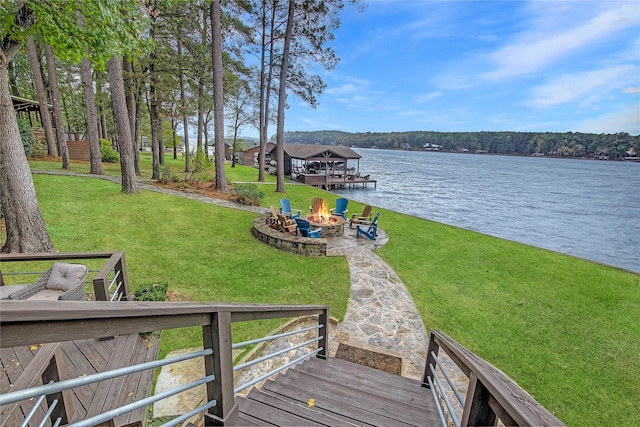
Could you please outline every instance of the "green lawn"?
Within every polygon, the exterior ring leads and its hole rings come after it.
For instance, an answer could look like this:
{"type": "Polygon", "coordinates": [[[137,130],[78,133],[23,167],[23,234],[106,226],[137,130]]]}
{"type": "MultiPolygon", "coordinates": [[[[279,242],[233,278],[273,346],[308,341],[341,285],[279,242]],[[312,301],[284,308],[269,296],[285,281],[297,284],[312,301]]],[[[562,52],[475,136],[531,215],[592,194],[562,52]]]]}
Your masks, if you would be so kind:
{"type": "MultiPolygon", "coordinates": [[[[552,412],[568,425],[640,425],[640,415],[636,409],[640,388],[640,276],[540,249],[384,210],[379,224],[390,235],[390,242],[378,252],[398,273],[411,292],[428,329],[439,328],[508,374],[552,412]]],[[[347,263],[343,258],[306,258],[282,252],[257,242],[250,233],[253,214],[144,191],[134,196],[121,195],[119,186],[102,180],[34,175],[40,205],[54,243],[59,251],[125,250],[132,286],[151,281],[165,281],[187,299],[273,303],[329,303],[332,315],[342,318],[347,307],[349,273],[347,263]]],[[[337,196],[301,185],[288,185],[286,194],[294,208],[307,209],[312,197],[323,195],[332,202],[337,196]]],[[[199,330],[163,334],[162,352],[198,341],[199,330]]],[[[263,324],[241,324],[233,330],[237,337],[255,336],[275,326],[274,321],[263,324]]],[[[258,174],[253,168],[227,168],[229,181],[254,181],[258,174]]],[[[281,194],[275,193],[273,182],[261,186],[266,195],[262,206],[278,205],[281,194]]],[[[59,164],[31,163],[34,169],[59,169],[59,164]]],[[[363,206],[350,201],[349,212],[357,212],[363,206]]],[[[86,164],[71,166],[79,172],[89,172],[86,164]]],[[[148,170],[149,158],[144,156],[144,167],[148,170]]],[[[116,164],[108,173],[118,173],[116,164]]]]}

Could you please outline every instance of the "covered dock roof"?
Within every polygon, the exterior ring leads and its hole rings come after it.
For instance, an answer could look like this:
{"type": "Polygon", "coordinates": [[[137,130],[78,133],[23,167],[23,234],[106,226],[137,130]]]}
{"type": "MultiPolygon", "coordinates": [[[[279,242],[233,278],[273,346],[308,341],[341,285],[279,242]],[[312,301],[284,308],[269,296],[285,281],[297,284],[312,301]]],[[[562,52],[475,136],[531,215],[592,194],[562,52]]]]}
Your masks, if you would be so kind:
{"type": "MultiPolygon", "coordinates": [[[[308,161],[319,161],[323,162],[356,159],[363,157],[349,147],[339,146],[334,146],[307,144],[284,144],[284,151],[287,156],[293,159],[300,159],[308,161]]],[[[272,152],[277,147],[273,147],[272,152]]]]}

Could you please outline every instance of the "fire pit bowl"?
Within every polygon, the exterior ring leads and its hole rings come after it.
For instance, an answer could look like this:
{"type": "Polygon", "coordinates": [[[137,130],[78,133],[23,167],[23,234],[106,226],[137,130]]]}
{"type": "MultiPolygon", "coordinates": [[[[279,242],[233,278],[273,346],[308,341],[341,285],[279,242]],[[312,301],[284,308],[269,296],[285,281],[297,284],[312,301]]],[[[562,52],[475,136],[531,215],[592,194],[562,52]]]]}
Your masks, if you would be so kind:
{"type": "Polygon", "coordinates": [[[345,221],[342,217],[334,215],[328,217],[320,218],[314,215],[310,215],[305,218],[310,222],[312,229],[320,228],[321,230],[320,234],[322,238],[326,238],[339,237],[343,236],[344,232],[344,227],[345,221]]]}

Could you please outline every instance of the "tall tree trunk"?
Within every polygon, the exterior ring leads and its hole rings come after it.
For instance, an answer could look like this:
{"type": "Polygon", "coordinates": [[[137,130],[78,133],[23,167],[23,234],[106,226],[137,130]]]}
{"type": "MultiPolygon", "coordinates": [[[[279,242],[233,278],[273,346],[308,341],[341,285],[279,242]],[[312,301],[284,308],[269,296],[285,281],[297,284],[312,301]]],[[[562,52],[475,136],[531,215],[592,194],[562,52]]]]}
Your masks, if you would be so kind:
{"type": "MultiPolygon", "coordinates": [[[[150,54],[150,62],[148,66],[149,72],[149,109],[151,125],[152,143],[152,179],[159,179],[160,160],[159,153],[159,119],[157,95],[157,75],[155,71],[155,62],[156,58],[155,51],[150,54]]],[[[150,30],[150,38],[155,41],[155,21],[153,21],[150,30]]]]}
{"type": "MultiPolygon", "coordinates": [[[[198,86],[198,100],[197,123],[197,150],[203,150],[204,121],[204,108],[203,104],[204,90],[204,85],[201,80],[198,86]]],[[[207,153],[205,150],[205,156],[207,153]]]]}
{"type": "Polygon", "coordinates": [[[103,174],[98,128],[98,120],[93,83],[92,71],[92,67],[89,61],[84,57],[81,62],[81,75],[84,92],[87,124],[87,131],[89,140],[90,152],[90,173],[99,175],[103,174]]]}
{"type": "Polygon", "coordinates": [[[56,128],[56,132],[58,144],[62,158],[62,168],[68,170],[70,169],[69,160],[69,155],[67,143],[67,136],[62,118],[62,110],[60,102],[60,92],[58,82],[56,65],[51,46],[49,45],[45,45],[45,52],[47,64],[47,70],[52,102],[54,110],[54,116],[56,128]]]}
{"type": "Polygon", "coordinates": [[[52,156],[57,156],[58,152],[56,144],[56,140],[54,135],[51,120],[51,114],[48,105],[43,78],[41,73],[40,64],[36,48],[35,43],[31,37],[27,37],[27,49],[36,91],[40,109],[41,121],[45,134],[48,150],[48,154],[52,156]]]}
{"type": "Polygon", "coordinates": [[[274,46],[275,42],[274,38],[276,9],[276,2],[273,2],[272,7],[272,12],[270,28],[269,55],[268,70],[265,92],[265,110],[264,123],[261,132],[261,139],[265,142],[264,150],[266,151],[268,140],[268,128],[270,121],[270,103],[273,78],[274,64],[274,46]]]}
{"type": "Polygon", "coordinates": [[[0,200],[5,218],[7,240],[0,250],[1,253],[30,252],[50,252],[55,250],[47,231],[39,207],[35,189],[29,167],[23,147],[15,113],[9,92],[9,82],[7,66],[7,59],[4,52],[0,49],[0,136],[0,200]]]}
{"type": "Polygon", "coordinates": [[[263,129],[265,125],[265,95],[266,91],[265,87],[266,47],[266,28],[267,24],[266,15],[266,0],[262,0],[261,11],[261,48],[260,71],[259,98],[260,102],[259,109],[259,143],[260,145],[258,157],[258,166],[259,172],[258,181],[263,182],[265,179],[265,168],[266,146],[267,142],[263,132],[263,129]]]}
{"type": "Polygon", "coordinates": [[[216,189],[227,192],[227,185],[225,167],[224,115],[223,88],[222,38],[220,2],[214,0],[211,4],[210,9],[210,16],[212,28],[212,62],[213,76],[214,122],[215,158],[216,176],[216,189]]]}
{"type": "Polygon", "coordinates": [[[160,164],[159,151],[159,119],[156,94],[156,80],[153,73],[153,63],[150,64],[149,69],[151,76],[149,85],[150,91],[149,109],[151,125],[152,157],[152,179],[159,179],[159,168],[160,164]]]}
{"type": "Polygon", "coordinates": [[[158,150],[159,158],[159,165],[161,166],[165,164],[165,154],[164,131],[164,127],[162,115],[158,115],[158,142],[159,152],[158,150]]]}
{"type": "Polygon", "coordinates": [[[185,91],[184,77],[182,65],[182,50],[181,43],[178,37],[178,53],[180,58],[179,73],[180,93],[182,109],[183,126],[184,140],[185,168],[185,172],[190,172],[191,168],[190,164],[189,151],[189,141],[188,122],[186,102],[185,91]]]}
{"type": "Polygon", "coordinates": [[[172,132],[173,152],[173,160],[177,159],[177,127],[178,123],[176,118],[172,116],[171,124],[172,122],[172,132]]]}
{"type": "Polygon", "coordinates": [[[280,73],[278,103],[277,126],[277,145],[276,150],[277,172],[277,182],[276,191],[285,193],[284,170],[284,125],[285,119],[284,115],[286,96],[286,87],[288,67],[288,59],[292,34],[295,5],[295,0],[289,0],[289,9],[284,42],[282,63],[280,73]]]}
{"type": "Polygon", "coordinates": [[[17,84],[17,77],[14,64],[11,60],[8,65],[9,77],[10,86],[11,90],[11,94],[16,97],[20,97],[20,95],[17,84]]]}
{"type": "Polygon", "coordinates": [[[135,121],[134,132],[133,136],[136,143],[135,148],[135,155],[137,159],[136,167],[138,168],[136,171],[136,175],[138,176],[142,175],[139,169],[139,154],[141,150],[142,145],[142,141],[140,136],[141,122],[142,106],[143,92],[143,84],[139,81],[136,86],[137,86],[137,91],[135,99],[135,121]]]}
{"type": "Polygon", "coordinates": [[[132,63],[125,58],[123,58],[123,73],[124,77],[126,98],[132,138],[134,162],[135,171],[137,176],[141,175],[139,163],[139,157],[138,142],[135,136],[136,122],[135,88],[135,81],[132,63]]]}
{"type": "Polygon", "coordinates": [[[98,108],[99,118],[98,122],[100,130],[100,138],[106,139],[110,139],[108,134],[105,107],[104,103],[101,101],[105,99],[104,94],[102,90],[103,84],[103,80],[102,76],[99,71],[96,75],[96,96],[99,102],[96,104],[98,108]]]}
{"type": "Polygon", "coordinates": [[[122,191],[129,194],[138,192],[138,188],[133,161],[133,148],[131,138],[131,129],[126,104],[124,85],[122,73],[122,63],[120,57],[115,56],[108,62],[108,68],[109,80],[111,88],[115,123],[117,136],[119,141],[122,184],[122,191]]]}

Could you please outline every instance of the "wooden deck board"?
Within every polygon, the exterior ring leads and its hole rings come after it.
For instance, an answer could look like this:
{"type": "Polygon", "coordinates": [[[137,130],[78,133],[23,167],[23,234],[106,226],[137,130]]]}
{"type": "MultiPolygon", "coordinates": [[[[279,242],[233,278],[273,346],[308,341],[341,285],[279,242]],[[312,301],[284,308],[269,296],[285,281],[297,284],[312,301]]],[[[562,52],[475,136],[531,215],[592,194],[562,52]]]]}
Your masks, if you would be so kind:
{"type": "Polygon", "coordinates": [[[270,393],[266,393],[261,390],[254,389],[248,394],[247,399],[262,403],[272,407],[276,407],[281,410],[292,414],[300,416],[311,422],[317,423],[323,425],[329,425],[337,427],[347,427],[357,425],[351,420],[349,421],[345,418],[332,416],[320,407],[316,407],[310,408],[307,402],[302,402],[291,399],[287,399],[282,396],[270,393]]]}
{"type": "Polygon", "coordinates": [[[279,409],[256,401],[240,397],[237,398],[240,405],[255,418],[259,420],[263,423],[266,422],[278,426],[317,426],[328,425],[326,424],[320,424],[279,409]]]}
{"type": "Polygon", "coordinates": [[[414,380],[371,368],[364,367],[356,372],[349,369],[345,362],[337,359],[331,359],[324,361],[317,359],[310,359],[308,362],[296,367],[296,372],[305,372],[309,374],[318,376],[347,385],[353,383],[357,386],[365,386],[369,392],[378,394],[392,398],[393,400],[423,407],[424,401],[432,399],[431,391],[423,387],[416,386],[416,381],[414,380]],[[326,366],[322,366],[323,363],[331,363],[331,369],[326,369],[326,366]],[[385,383],[384,388],[379,388],[380,383],[385,383]]]}
{"type": "MultiPolygon", "coordinates": [[[[132,363],[138,363],[154,360],[157,356],[157,340],[148,349],[147,344],[137,346],[125,345],[138,342],[138,333],[109,340],[102,341],[93,339],[64,342],[61,347],[66,369],[61,375],[65,379],[103,372],[111,360],[111,366],[124,363],[126,367],[132,363]],[[122,345],[130,355],[122,354],[122,345]]],[[[10,392],[11,386],[17,380],[40,347],[33,351],[27,346],[0,349],[0,365],[2,369],[0,376],[0,393],[10,392]]],[[[69,414],[70,422],[84,420],[87,416],[87,411],[100,388],[98,383],[74,388],[65,394],[66,405],[73,413],[69,414]]],[[[116,389],[126,390],[126,396],[111,395],[111,404],[118,400],[138,400],[150,394],[153,378],[153,369],[140,374],[130,375],[118,382],[119,386],[113,389],[114,394],[116,389]]],[[[9,426],[20,425],[25,415],[36,400],[20,405],[20,410],[15,411],[9,419],[0,419],[0,423],[9,426]]],[[[125,425],[142,425],[146,420],[146,412],[139,410],[127,416],[125,425]]],[[[45,411],[43,405],[39,412],[41,418],[45,411]]],[[[109,396],[109,389],[101,391],[109,396]]]]}
{"type": "Polygon", "coordinates": [[[269,381],[263,386],[263,390],[283,396],[300,402],[306,404],[310,398],[314,398],[314,405],[319,408],[330,413],[337,418],[344,419],[350,422],[358,422],[364,426],[377,426],[400,427],[406,426],[406,424],[381,415],[375,414],[368,410],[354,407],[340,400],[336,400],[324,397],[316,400],[315,394],[310,393],[305,389],[303,383],[298,386],[286,385],[269,381]]]}
{"type": "Polygon", "coordinates": [[[430,391],[422,387],[420,382],[344,361],[333,359],[324,360],[310,359],[266,382],[261,389],[252,391],[246,398],[239,401],[240,416],[252,417],[273,423],[279,422],[275,413],[279,411],[290,412],[309,421],[307,424],[318,422],[331,425],[406,426],[423,426],[440,425],[436,407],[430,391]],[[309,399],[314,399],[313,408],[308,405],[309,399]],[[258,402],[262,405],[252,404],[258,402]]]}
{"type": "MultiPolygon", "coordinates": [[[[97,390],[87,411],[86,417],[88,418],[104,412],[105,408],[110,409],[113,403],[114,398],[117,399],[117,395],[120,391],[123,379],[121,378],[115,378],[113,379],[105,380],[98,383],[97,390]]],[[[138,338],[137,334],[129,335],[116,337],[117,342],[107,364],[106,370],[111,370],[127,366],[129,366],[131,355],[135,348],[138,338]]]]}
{"type": "MultiPolygon", "coordinates": [[[[154,373],[154,369],[149,369],[138,373],[127,376],[127,383],[117,402],[118,407],[144,398],[150,396],[154,373]]],[[[134,353],[131,364],[139,364],[155,360],[158,354],[159,338],[149,339],[151,338],[141,336],[138,344],[139,350],[134,353]]],[[[115,424],[125,426],[135,424],[146,419],[148,409],[146,406],[116,418],[115,424]]]]}

